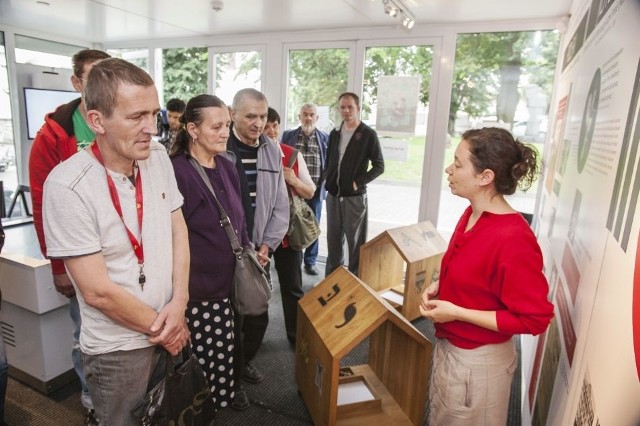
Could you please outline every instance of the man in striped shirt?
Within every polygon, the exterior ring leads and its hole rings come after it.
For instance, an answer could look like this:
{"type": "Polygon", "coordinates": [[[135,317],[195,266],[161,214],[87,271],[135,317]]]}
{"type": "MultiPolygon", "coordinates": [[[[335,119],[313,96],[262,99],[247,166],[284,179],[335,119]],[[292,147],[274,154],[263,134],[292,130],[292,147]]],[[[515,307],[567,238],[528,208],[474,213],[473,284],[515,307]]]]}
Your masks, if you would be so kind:
{"type": "MultiPolygon", "coordinates": [[[[268,263],[272,253],[280,244],[288,229],[289,219],[289,201],[282,168],[282,154],[278,145],[262,135],[267,120],[268,104],[266,97],[259,91],[250,88],[240,90],[234,97],[232,107],[233,128],[226,148],[234,154],[239,177],[248,233],[258,254],[258,258],[268,272],[268,263]]],[[[234,368],[236,372],[236,395],[232,407],[240,410],[248,408],[249,402],[245,392],[240,389],[238,381],[240,377],[251,383],[259,383],[265,378],[251,362],[255,356],[263,340],[268,323],[268,312],[258,316],[235,317],[236,349],[234,355],[234,368]]]]}

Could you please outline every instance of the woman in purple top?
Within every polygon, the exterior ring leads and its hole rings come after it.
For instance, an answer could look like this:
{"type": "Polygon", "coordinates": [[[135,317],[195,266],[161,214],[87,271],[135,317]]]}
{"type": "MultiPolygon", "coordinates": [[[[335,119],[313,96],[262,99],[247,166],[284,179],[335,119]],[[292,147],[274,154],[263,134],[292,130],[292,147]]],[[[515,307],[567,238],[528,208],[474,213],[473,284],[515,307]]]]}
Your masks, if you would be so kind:
{"type": "Polygon", "coordinates": [[[186,315],[191,335],[191,346],[209,380],[216,410],[230,406],[234,396],[233,353],[234,333],[233,310],[230,298],[235,265],[235,260],[228,237],[220,223],[220,214],[213,197],[203,180],[189,160],[192,156],[202,165],[216,195],[228,215],[240,241],[245,245],[251,245],[247,235],[238,177],[234,163],[219,155],[225,152],[230,126],[230,117],[226,105],[217,97],[210,95],[200,95],[190,99],[180,120],[182,125],[171,153],[172,160],[179,189],[184,197],[183,212],[188,228],[191,257],[189,284],[189,302],[187,306],[186,315]]]}

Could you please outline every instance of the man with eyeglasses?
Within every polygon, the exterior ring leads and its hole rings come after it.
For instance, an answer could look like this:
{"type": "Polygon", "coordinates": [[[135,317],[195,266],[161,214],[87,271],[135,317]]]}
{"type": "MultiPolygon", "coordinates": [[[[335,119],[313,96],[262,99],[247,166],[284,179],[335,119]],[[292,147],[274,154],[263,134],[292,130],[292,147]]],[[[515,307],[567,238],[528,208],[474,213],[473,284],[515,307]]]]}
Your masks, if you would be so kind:
{"type": "MultiPolygon", "coordinates": [[[[29,166],[30,188],[32,199],[34,225],[43,255],[46,256],[46,245],[44,235],[42,213],[42,203],[44,182],[53,168],[93,142],[95,135],[87,123],[87,111],[81,97],[66,104],[60,106],[53,112],[46,115],[45,122],[37,134],[30,151],[29,166]]],[[[57,291],[69,298],[70,314],[74,325],[73,336],[72,361],[82,387],[81,402],[87,410],[85,424],[90,425],[98,424],[89,392],[86,383],[80,358],[79,341],[81,322],[78,303],[72,283],[67,274],[62,259],[51,259],[51,264],[54,284],[57,291]]],[[[111,56],[101,50],[87,49],[78,52],[72,57],[73,73],[71,83],[76,91],[82,93],[90,70],[98,62],[111,56]]]]}
{"type": "Polygon", "coordinates": [[[370,127],[360,120],[360,99],[355,93],[347,92],[339,95],[339,110],[343,121],[339,127],[330,132],[327,153],[327,166],[325,187],[328,192],[326,200],[327,220],[327,240],[328,252],[325,275],[328,275],[344,263],[343,247],[345,238],[348,246],[348,270],[358,276],[360,247],[366,240],[367,235],[368,207],[366,185],[384,173],[384,161],[377,133],[370,127]]]}

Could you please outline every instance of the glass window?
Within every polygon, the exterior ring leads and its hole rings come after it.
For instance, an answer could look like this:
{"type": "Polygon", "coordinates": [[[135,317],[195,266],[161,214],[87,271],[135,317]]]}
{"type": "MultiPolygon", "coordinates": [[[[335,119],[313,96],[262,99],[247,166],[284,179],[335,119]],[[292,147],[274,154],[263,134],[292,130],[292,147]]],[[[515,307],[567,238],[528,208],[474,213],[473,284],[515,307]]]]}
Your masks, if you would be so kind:
{"type": "Polygon", "coordinates": [[[143,69],[147,72],[149,72],[149,52],[147,48],[132,48],[130,49],[108,49],[107,53],[113,57],[123,59],[134,64],[143,69]]]}
{"type": "Polygon", "coordinates": [[[204,47],[196,47],[192,48],[182,48],[166,49],[162,50],[162,80],[164,97],[163,106],[170,98],[179,98],[186,102],[192,97],[201,94],[207,93],[208,64],[208,48],[204,47]]]}
{"type": "Polygon", "coordinates": [[[289,59],[287,93],[287,116],[283,120],[285,129],[296,128],[299,124],[299,108],[306,103],[314,103],[317,107],[319,117],[317,127],[325,131],[329,132],[339,120],[336,109],[338,96],[347,90],[349,58],[349,50],[345,48],[333,48],[329,49],[315,49],[289,50],[289,59]]]}
{"type": "MultiPolygon", "coordinates": [[[[3,189],[2,200],[0,200],[0,217],[4,217],[9,206],[10,199],[17,187],[18,179],[16,165],[14,137],[12,119],[12,114],[10,98],[10,93],[6,55],[4,43],[4,33],[0,32],[0,182],[2,182],[3,189]]],[[[23,207],[20,203],[16,203],[12,216],[22,216],[21,208],[23,207]]]]}
{"type": "Polygon", "coordinates": [[[241,89],[246,88],[253,88],[257,90],[261,90],[262,65],[262,55],[260,51],[237,51],[239,52],[217,53],[213,53],[214,89],[214,94],[223,100],[227,105],[231,105],[235,93],[241,89]]]}
{"type": "Polygon", "coordinates": [[[385,161],[385,170],[383,175],[369,184],[369,238],[374,237],[384,230],[418,222],[420,197],[427,132],[426,126],[429,104],[429,96],[434,48],[430,45],[412,45],[410,46],[376,46],[367,48],[365,55],[361,120],[377,130],[385,161]],[[389,206],[393,206],[393,214],[389,213],[389,206]]]}
{"type": "MultiPolygon", "coordinates": [[[[451,103],[448,126],[449,136],[442,172],[451,162],[462,133],[467,129],[494,126],[506,128],[522,141],[533,144],[538,150],[541,158],[547,127],[547,117],[553,82],[559,37],[557,31],[535,31],[531,32],[511,32],[459,34],[457,40],[451,103]]],[[[451,235],[462,212],[468,206],[468,201],[452,195],[445,179],[443,179],[438,221],[438,228],[446,238],[451,235]]],[[[527,193],[520,191],[507,198],[513,208],[524,213],[533,213],[539,179],[527,193]]]]}
{"type": "Polygon", "coordinates": [[[85,47],[55,42],[16,34],[15,39],[16,46],[15,51],[16,63],[30,64],[49,67],[72,69],[72,57],[77,51],[87,48],[85,47]]]}

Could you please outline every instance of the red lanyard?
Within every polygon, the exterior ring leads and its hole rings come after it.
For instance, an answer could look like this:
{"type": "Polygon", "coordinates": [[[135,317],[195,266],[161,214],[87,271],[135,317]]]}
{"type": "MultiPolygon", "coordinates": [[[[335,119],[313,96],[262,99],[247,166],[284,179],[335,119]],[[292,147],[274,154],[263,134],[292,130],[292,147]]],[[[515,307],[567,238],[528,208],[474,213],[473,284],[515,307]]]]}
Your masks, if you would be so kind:
{"type": "MultiPolygon", "coordinates": [[[[107,171],[102,157],[99,148],[95,142],[91,146],[92,152],[96,158],[105,169],[110,195],[115,209],[122,221],[125,228],[138,262],[140,268],[139,273],[139,283],[143,291],[146,278],[143,270],[144,266],[144,253],[142,243],[138,241],[126,225],[123,218],[123,215],[118,193],[112,178],[107,171]]],[[[142,236],[143,206],[143,199],[141,174],[139,170],[135,178],[135,193],[137,216],[140,232],[142,236]]]]}

